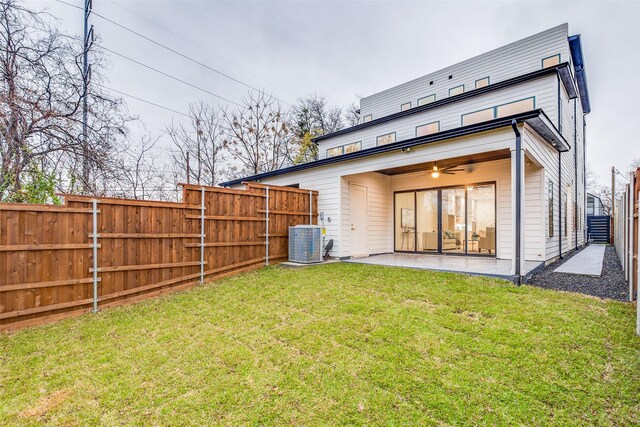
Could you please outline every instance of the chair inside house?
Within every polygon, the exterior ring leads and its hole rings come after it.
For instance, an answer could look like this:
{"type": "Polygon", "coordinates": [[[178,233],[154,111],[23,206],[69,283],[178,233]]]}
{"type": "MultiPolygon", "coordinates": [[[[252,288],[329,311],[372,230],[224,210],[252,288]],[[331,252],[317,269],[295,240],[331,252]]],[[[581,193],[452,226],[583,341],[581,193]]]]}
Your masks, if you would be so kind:
{"type": "Polygon", "coordinates": [[[489,254],[495,253],[495,227],[486,227],[485,231],[480,233],[478,245],[478,251],[480,254],[484,250],[488,251],[489,254]]]}

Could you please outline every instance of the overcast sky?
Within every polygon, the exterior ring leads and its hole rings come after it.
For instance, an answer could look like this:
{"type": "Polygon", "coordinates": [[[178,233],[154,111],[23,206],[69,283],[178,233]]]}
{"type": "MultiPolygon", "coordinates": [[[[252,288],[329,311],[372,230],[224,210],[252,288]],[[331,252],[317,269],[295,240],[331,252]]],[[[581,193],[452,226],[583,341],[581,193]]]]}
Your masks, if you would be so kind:
{"type": "MultiPolygon", "coordinates": [[[[122,1],[93,0],[94,11],[195,58],[252,86],[265,89],[284,102],[293,103],[297,97],[312,93],[325,96],[331,104],[344,105],[371,94],[565,22],[569,23],[570,34],[582,34],[592,111],[587,117],[588,163],[603,183],[608,183],[611,165],[625,172],[634,158],[640,157],[640,138],[636,129],[640,81],[637,76],[640,65],[640,2],[515,2],[362,2],[122,1]]],[[[248,88],[166,51],[95,16],[92,21],[105,47],[167,72],[238,103],[248,88]]],[[[111,54],[111,66],[105,71],[113,88],[186,113],[190,102],[199,100],[224,104],[221,100],[150,71],[111,54]]],[[[180,116],[125,97],[132,113],[139,116],[149,132],[160,136],[166,124],[180,116]]],[[[37,7],[46,6],[68,33],[82,34],[82,12],[53,0],[28,2],[37,7]]],[[[64,0],[82,7],[84,0],[64,0]]],[[[169,143],[165,137],[161,142],[165,148],[169,143]]]]}

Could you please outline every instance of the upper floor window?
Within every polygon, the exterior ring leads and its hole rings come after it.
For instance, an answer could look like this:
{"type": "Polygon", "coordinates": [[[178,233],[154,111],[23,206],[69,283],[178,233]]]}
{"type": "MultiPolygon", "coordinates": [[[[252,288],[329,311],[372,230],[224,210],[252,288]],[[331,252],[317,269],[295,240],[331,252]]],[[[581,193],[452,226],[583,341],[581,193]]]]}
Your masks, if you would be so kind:
{"type": "Polygon", "coordinates": [[[405,111],[410,109],[411,107],[411,102],[408,102],[401,105],[401,111],[405,111]]]}
{"type": "Polygon", "coordinates": [[[417,105],[420,106],[425,105],[436,101],[436,95],[434,94],[433,94],[417,99],[417,105]]]}
{"type": "Polygon", "coordinates": [[[326,154],[327,152],[327,157],[332,157],[353,152],[358,151],[362,149],[362,141],[351,143],[341,146],[331,148],[327,149],[326,154]]]}
{"type": "Polygon", "coordinates": [[[338,147],[330,148],[326,150],[327,157],[332,157],[337,156],[343,154],[343,147],[341,146],[338,147]]]}
{"type": "Polygon", "coordinates": [[[393,143],[396,141],[396,134],[397,133],[394,132],[379,136],[378,136],[376,140],[377,145],[379,146],[388,144],[393,143]]]}
{"type": "Polygon", "coordinates": [[[439,132],[439,122],[434,122],[432,123],[431,123],[419,126],[416,127],[416,137],[424,136],[427,135],[439,132]]]}
{"type": "Polygon", "coordinates": [[[535,97],[531,97],[522,100],[516,101],[485,109],[465,114],[462,115],[462,126],[469,125],[486,121],[496,118],[504,117],[532,110],[535,108],[535,97]]]}
{"type": "Polygon", "coordinates": [[[535,101],[534,97],[530,97],[522,100],[508,103],[496,107],[496,118],[508,116],[532,110],[535,108],[535,101]]]}
{"type": "Polygon", "coordinates": [[[561,57],[559,53],[542,59],[542,68],[548,68],[560,64],[561,57]]]}
{"type": "Polygon", "coordinates": [[[362,143],[363,142],[359,141],[357,142],[351,143],[344,146],[344,152],[345,154],[353,152],[360,151],[362,148],[362,143]]]}
{"type": "Polygon", "coordinates": [[[464,126],[482,122],[490,120],[494,118],[495,113],[494,108],[489,108],[473,112],[462,115],[462,126],[464,126]]]}
{"type": "Polygon", "coordinates": [[[363,122],[364,123],[366,123],[371,121],[372,119],[372,115],[370,114],[365,116],[364,115],[363,122]]]}
{"type": "Polygon", "coordinates": [[[460,94],[464,92],[464,85],[460,85],[449,89],[449,96],[454,96],[460,94]]]}
{"type": "Polygon", "coordinates": [[[475,81],[475,87],[476,89],[488,86],[490,83],[489,77],[484,77],[486,78],[479,79],[475,81]]]}

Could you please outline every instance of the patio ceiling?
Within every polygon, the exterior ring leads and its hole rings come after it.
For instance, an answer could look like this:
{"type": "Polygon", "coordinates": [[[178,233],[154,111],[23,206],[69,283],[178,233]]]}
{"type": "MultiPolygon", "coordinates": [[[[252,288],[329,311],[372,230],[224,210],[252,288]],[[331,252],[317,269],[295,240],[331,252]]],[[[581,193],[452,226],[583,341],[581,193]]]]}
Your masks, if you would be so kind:
{"type": "MultiPolygon", "coordinates": [[[[439,168],[443,168],[447,167],[473,164],[510,158],[510,150],[507,149],[493,151],[446,159],[438,160],[437,164],[439,168]]],[[[376,171],[379,173],[387,175],[395,175],[418,172],[430,171],[436,162],[425,162],[421,163],[408,165],[392,168],[376,171]]]]}

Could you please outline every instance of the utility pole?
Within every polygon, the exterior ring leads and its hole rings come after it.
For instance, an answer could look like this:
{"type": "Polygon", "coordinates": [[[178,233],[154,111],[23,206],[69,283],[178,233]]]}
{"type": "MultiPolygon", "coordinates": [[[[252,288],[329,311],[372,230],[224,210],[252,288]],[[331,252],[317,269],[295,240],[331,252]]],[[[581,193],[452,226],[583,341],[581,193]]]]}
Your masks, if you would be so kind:
{"type": "Polygon", "coordinates": [[[616,170],[614,165],[611,170],[611,208],[610,213],[611,221],[610,232],[611,230],[610,242],[613,246],[614,242],[614,237],[615,233],[614,230],[615,223],[614,219],[615,197],[615,176],[616,170]]]}
{"type": "Polygon", "coordinates": [[[86,194],[89,185],[90,179],[89,145],[88,136],[88,103],[87,99],[88,95],[88,88],[91,72],[91,68],[88,62],[88,54],[94,40],[93,25],[89,26],[89,19],[92,7],[92,0],[85,0],[84,11],[84,25],[83,68],[82,74],[83,82],[83,101],[82,124],[83,167],[82,170],[84,190],[86,194]]]}

